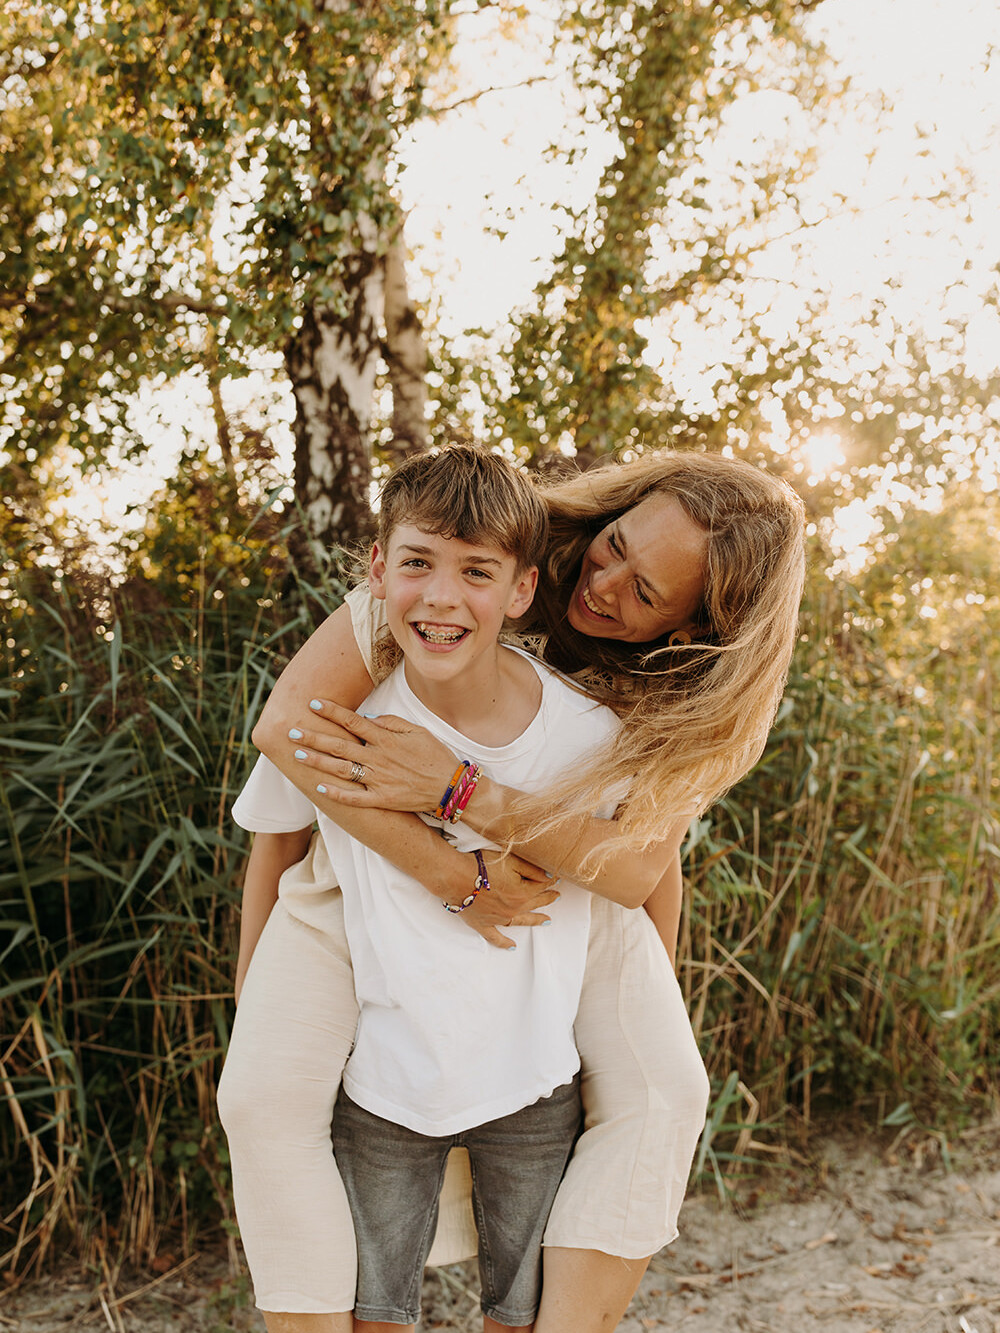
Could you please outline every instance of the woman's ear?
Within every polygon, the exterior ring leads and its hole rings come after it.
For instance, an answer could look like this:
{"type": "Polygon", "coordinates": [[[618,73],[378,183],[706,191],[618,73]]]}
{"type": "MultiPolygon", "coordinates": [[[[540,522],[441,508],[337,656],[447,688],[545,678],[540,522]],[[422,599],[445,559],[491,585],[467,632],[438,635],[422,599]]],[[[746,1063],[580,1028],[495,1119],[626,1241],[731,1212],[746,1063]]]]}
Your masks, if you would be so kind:
{"type": "Polygon", "coordinates": [[[372,544],[370,557],[368,583],[371,593],[376,599],[384,600],[386,594],[385,589],[386,564],[385,559],[378,542],[372,544]]]}
{"type": "Polygon", "coordinates": [[[532,566],[522,572],[516,579],[512,588],[506,611],[506,616],[511,619],[516,619],[525,614],[532,602],[537,585],[538,575],[538,570],[536,566],[532,566]]]}

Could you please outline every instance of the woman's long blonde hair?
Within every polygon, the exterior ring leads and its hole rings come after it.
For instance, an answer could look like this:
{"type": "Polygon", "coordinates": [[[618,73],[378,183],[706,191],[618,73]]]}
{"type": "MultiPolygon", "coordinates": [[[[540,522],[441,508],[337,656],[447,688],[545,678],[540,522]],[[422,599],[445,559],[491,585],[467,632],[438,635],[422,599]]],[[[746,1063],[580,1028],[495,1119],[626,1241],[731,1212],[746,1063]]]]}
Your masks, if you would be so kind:
{"type": "Polygon", "coordinates": [[[673,820],[698,814],[747,773],[761,755],[782,694],[795,641],[804,574],[804,508],[790,486],[757,467],[718,455],[664,450],[625,464],[604,466],[542,488],[550,519],[550,539],[529,624],[517,625],[541,635],[541,655],[618,713],[623,722],[615,741],[580,774],[549,795],[543,815],[533,806],[535,835],[550,830],[566,815],[594,807],[594,793],[628,789],[612,839],[590,859],[595,869],[624,834],[633,846],[646,846],[663,836],[673,820]],[[671,643],[669,634],[653,644],[622,643],[579,634],[565,619],[586,548],[603,528],[650,496],[672,496],[707,535],[704,593],[691,643],[671,643]]]}

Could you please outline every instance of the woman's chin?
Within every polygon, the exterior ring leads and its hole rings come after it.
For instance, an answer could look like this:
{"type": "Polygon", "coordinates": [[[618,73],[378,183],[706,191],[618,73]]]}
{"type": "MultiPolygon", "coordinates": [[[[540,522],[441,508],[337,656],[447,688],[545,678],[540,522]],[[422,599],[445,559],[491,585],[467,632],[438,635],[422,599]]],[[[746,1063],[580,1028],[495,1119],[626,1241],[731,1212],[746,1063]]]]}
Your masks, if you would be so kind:
{"type": "Polygon", "coordinates": [[[578,633],[592,637],[596,634],[593,625],[585,622],[577,609],[574,598],[567,609],[566,620],[570,627],[578,633]]]}

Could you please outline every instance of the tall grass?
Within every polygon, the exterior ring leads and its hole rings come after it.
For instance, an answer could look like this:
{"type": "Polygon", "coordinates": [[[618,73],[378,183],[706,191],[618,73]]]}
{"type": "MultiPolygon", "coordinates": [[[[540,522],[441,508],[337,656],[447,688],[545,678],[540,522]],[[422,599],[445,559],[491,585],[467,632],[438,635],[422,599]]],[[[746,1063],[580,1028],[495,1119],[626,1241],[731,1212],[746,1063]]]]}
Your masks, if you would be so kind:
{"type": "MultiPolygon", "coordinates": [[[[248,732],[281,661],[342,592],[336,578],[282,600],[279,578],[250,557],[222,583],[207,563],[175,593],[169,579],[132,586],[128,598],[35,571],[11,575],[5,592],[4,678],[0,685],[0,1077],[7,1110],[0,1122],[2,1266],[24,1271],[41,1264],[59,1236],[92,1262],[150,1262],[165,1248],[187,1250],[197,1233],[231,1224],[227,1155],[214,1113],[214,1092],[230,1020],[239,881],[246,847],[227,812],[250,761],[248,732]]],[[[758,771],[693,830],[687,858],[689,894],[680,953],[692,1017],[715,1083],[714,1151],[744,1154],[795,1119],[804,1126],[831,1109],[859,1108],[874,1118],[939,1115],[948,1121],[995,1096],[993,1057],[1000,1015],[995,762],[988,659],[943,667],[933,689],[944,706],[920,713],[900,691],[875,639],[844,631],[843,591],[826,584],[813,590],[802,651],[772,743],[758,771]]]]}
{"type": "Polygon", "coordinates": [[[876,1119],[898,1124],[924,1117],[956,1125],[965,1116],[997,1106],[997,1039],[1000,1034],[1000,818],[995,720],[991,693],[994,665],[986,646],[970,659],[945,658],[924,673],[924,707],[899,685],[899,671],[878,634],[864,631],[849,589],[821,581],[809,591],[802,622],[808,627],[770,745],[759,768],[693,831],[686,868],[690,892],[679,956],[693,1019],[720,1091],[735,1072],[747,1090],[742,1114],[787,1126],[790,1109],[806,1127],[817,1114],[862,1107],[876,1119]]]}
{"type": "MultiPolygon", "coordinates": [[[[214,1112],[215,1082],[229,1027],[238,888],[246,841],[227,813],[249,763],[249,730],[275,674],[275,653],[298,644],[310,627],[302,597],[283,615],[261,586],[244,591],[227,578],[223,597],[204,576],[184,601],[165,606],[152,588],[142,588],[145,610],[112,600],[79,600],[72,585],[35,570],[9,588],[0,736],[0,949],[0,1077],[8,1114],[0,1120],[3,1171],[0,1267],[40,1264],[61,1228],[71,1233],[85,1257],[125,1253],[141,1263],[152,1260],[169,1232],[172,1246],[188,1247],[197,1225],[230,1216],[227,1157],[214,1112]]],[[[343,590],[333,582],[318,600],[333,605],[343,590]]]]}

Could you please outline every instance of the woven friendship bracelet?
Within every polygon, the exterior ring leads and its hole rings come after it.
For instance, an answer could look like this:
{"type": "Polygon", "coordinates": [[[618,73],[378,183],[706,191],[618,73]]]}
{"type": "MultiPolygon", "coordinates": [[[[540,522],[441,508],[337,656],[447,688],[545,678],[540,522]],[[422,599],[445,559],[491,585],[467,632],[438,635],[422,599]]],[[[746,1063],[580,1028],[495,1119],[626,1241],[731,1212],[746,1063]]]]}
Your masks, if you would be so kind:
{"type": "Polygon", "coordinates": [[[444,807],[441,819],[454,824],[459,821],[478,783],[481,773],[478,763],[470,762],[453,790],[450,798],[444,807]]]}
{"type": "Polygon", "coordinates": [[[459,905],[454,905],[447,902],[443,902],[444,909],[450,913],[459,913],[463,911],[473,903],[482,891],[490,891],[490,885],[483,856],[480,850],[475,850],[474,854],[477,863],[478,873],[472,892],[464,898],[459,905]]]}
{"type": "Polygon", "coordinates": [[[471,761],[461,760],[433,814],[437,818],[444,818],[444,813],[456,787],[465,773],[471,765],[471,761]]]}

